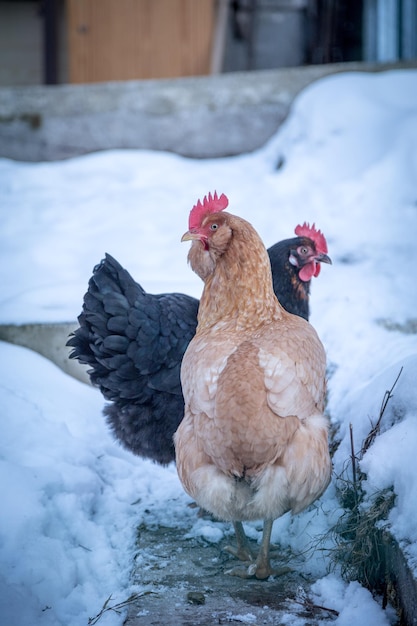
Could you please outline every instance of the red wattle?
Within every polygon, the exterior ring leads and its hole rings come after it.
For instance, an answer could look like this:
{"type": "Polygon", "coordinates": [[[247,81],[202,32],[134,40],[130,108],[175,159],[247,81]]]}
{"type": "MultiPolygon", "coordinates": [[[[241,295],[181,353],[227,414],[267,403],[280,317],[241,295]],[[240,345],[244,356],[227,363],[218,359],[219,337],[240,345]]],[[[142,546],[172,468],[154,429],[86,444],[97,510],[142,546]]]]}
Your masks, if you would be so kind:
{"type": "Polygon", "coordinates": [[[302,268],[299,273],[299,277],[302,281],[307,282],[311,279],[313,275],[316,276],[317,267],[317,265],[320,272],[320,267],[313,261],[309,263],[308,263],[303,267],[302,268]]]}

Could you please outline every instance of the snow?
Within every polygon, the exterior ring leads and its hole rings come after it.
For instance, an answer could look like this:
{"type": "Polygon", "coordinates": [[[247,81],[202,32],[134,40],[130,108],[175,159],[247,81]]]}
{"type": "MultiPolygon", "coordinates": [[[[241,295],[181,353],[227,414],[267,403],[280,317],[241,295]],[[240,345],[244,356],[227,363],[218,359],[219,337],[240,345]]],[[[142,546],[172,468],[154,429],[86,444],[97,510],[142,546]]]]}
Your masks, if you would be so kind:
{"type": "MultiPolygon", "coordinates": [[[[417,454],[417,325],[415,280],[410,274],[417,263],[417,72],[408,70],[375,74],[355,73],[336,75],[316,82],[298,95],[288,120],[263,148],[251,154],[215,160],[190,160],[171,154],[146,151],[110,151],[54,163],[21,163],[0,159],[0,284],[0,323],[75,321],[92,268],[109,251],[151,292],[181,291],[200,297],[202,285],[186,263],[188,246],[179,243],[196,199],[215,189],[229,196],[230,210],[252,222],[268,246],[292,234],[298,222],[313,221],[325,233],[334,266],[325,266],[312,286],[311,317],[328,354],[329,388],[327,411],[341,441],[334,458],[335,475],[340,474],[350,454],[349,427],[352,423],[356,451],[378,418],[383,398],[403,368],[382,420],[380,433],[364,457],[360,467],[368,474],[364,486],[368,496],[392,486],[397,497],[388,522],[417,574],[417,454]]],[[[113,603],[124,601],[133,590],[129,578],[135,546],[135,533],[145,511],[155,519],[216,544],[230,527],[195,519],[172,465],[165,469],[126,453],[112,440],[101,413],[104,402],[99,392],[67,376],[44,358],[21,347],[0,343],[0,401],[1,405],[0,468],[2,511],[0,518],[0,613],[7,624],[83,625],[98,613],[110,595],[113,603]]],[[[337,573],[327,574],[323,556],[315,555],[304,565],[319,578],[312,589],[315,602],[341,612],[334,624],[390,624],[393,619],[358,582],[344,583],[337,573]]],[[[285,516],[274,523],[273,540],[302,552],[333,523],[340,513],[333,483],[317,504],[295,518],[285,516]]],[[[125,613],[106,612],[99,622],[104,625],[122,625],[125,613]]],[[[258,538],[260,523],[245,525],[250,536],[258,538]]],[[[296,626],[301,619],[289,613],[286,623],[296,626]]],[[[240,620],[252,622],[250,614],[240,620]]]]}
{"type": "Polygon", "coordinates": [[[358,623],[363,624],[377,624],[380,626],[389,626],[390,611],[385,611],[373,601],[370,592],[362,587],[358,582],[354,581],[347,585],[333,575],[328,575],[315,583],[312,587],[314,598],[318,605],[327,607],[331,606],[334,610],[338,611],[339,615],[335,622],[339,626],[351,626],[358,623]]]}

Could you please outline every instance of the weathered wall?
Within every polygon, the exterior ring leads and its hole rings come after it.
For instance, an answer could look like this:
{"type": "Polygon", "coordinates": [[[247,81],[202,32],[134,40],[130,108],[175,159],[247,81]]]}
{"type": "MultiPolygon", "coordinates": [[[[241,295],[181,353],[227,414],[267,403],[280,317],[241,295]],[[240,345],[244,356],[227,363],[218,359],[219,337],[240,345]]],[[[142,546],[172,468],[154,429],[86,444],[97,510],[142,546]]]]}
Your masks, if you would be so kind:
{"type": "Polygon", "coordinates": [[[94,151],[116,148],[134,148],[172,151],[187,156],[200,158],[226,156],[254,150],[264,144],[275,132],[287,115],[294,97],[311,82],[333,73],[349,71],[379,71],[397,66],[353,64],[336,64],[240,73],[221,74],[217,76],[160,80],[118,82],[82,85],[41,86],[0,88],[0,156],[27,161],[58,160],[94,151]]]}
{"type": "Polygon", "coordinates": [[[43,82],[42,34],[43,24],[39,9],[39,2],[33,1],[29,2],[0,2],[0,85],[35,85],[43,82]]]}

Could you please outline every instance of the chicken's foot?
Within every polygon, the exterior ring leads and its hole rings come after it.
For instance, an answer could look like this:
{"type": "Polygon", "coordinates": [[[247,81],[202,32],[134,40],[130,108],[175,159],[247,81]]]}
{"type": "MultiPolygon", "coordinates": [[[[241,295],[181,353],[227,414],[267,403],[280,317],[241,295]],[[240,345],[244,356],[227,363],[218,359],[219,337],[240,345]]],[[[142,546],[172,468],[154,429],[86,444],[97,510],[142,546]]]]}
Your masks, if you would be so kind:
{"type": "MultiPolygon", "coordinates": [[[[227,574],[241,577],[246,579],[251,578],[256,578],[260,580],[266,579],[270,576],[278,576],[283,575],[291,571],[291,568],[285,567],[277,569],[272,568],[270,562],[270,539],[274,520],[266,519],[264,524],[262,540],[259,552],[255,562],[250,563],[248,567],[237,567],[230,570],[226,571],[227,574]]],[[[238,538],[236,525],[241,523],[236,521],[235,526],[235,531],[238,538]]],[[[243,534],[247,544],[247,537],[243,534]]],[[[243,527],[240,529],[243,533],[243,527]]]]}

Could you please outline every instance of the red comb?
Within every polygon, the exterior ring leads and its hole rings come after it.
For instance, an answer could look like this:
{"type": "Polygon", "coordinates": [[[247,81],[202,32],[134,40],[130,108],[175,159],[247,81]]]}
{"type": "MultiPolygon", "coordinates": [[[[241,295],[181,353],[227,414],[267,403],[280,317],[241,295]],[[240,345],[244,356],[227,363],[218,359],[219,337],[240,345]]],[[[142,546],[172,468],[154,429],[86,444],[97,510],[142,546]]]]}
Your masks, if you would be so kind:
{"type": "Polygon", "coordinates": [[[204,197],[203,202],[199,200],[190,212],[189,221],[189,230],[197,228],[200,226],[205,216],[210,213],[215,213],[224,210],[228,205],[228,199],[225,194],[221,194],[219,198],[216,191],[213,196],[211,193],[204,197]]]}
{"type": "Polygon", "coordinates": [[[321,231],[316,229],[314,223],[311,227],[308,223],[304,222],[303,226],[299,225],[295,228],[295,234],[300,237],[307,237],[314,241],[317,251],[321,253],[328,253],[327,243],[325,238],[321,231]]]}

